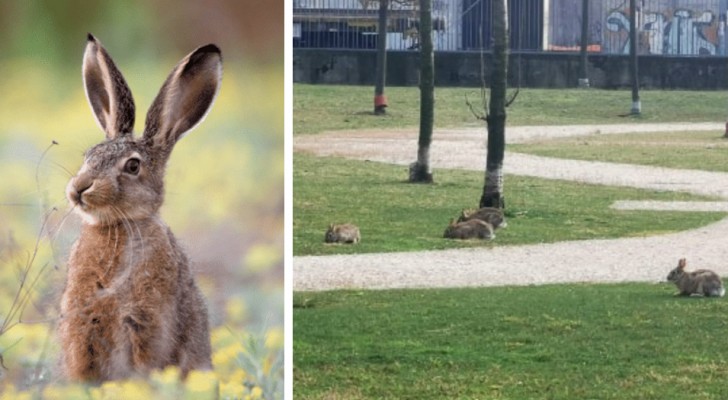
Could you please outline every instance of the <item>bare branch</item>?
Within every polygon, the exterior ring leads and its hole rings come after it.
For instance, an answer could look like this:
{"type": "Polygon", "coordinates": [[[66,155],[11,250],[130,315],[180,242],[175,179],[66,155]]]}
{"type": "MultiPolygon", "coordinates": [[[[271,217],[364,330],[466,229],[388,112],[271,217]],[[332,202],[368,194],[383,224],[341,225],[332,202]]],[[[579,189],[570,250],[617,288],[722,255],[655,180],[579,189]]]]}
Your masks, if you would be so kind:
{"type": "Polygon", "coordinates": [[[36,165],[35,178],[38,193],[40,193],[39,170],[41,164],[46,155],[53,146],[59,144],[56,140],[52,140],[51,144],[44,150],[36,165]]]}
{"type": "Polygon", "coordinates": [[[32,268],[39,250],[41,238],[51,215],[57,209],[53,208],[45,214],[39,231],[37,237],[32,254],[28,254],[28,259],[21,273],[19,289],[16,292],[12,303],[6,317],[0,326],[0,335],[19,323],[21,319],[24,309],[27,304],[31,294],[31,290],[36,286],[40,277],[47,268],[47,264],[43,266],[32,281],[26,286],[30,272],[32,268]],[[14,322],[17,315],[18,321],[14,322]]]}
{"type": "Polygon", "coordinates": [[[471,102],[469,100],[466,92],[465,97],[465,101],[474,117],[480,120],[486,120],[486,116],[477,112],[476,112],[475,108],[471,102]]]}
{"type": "MultiPolygon", "coordinates": [[[[22,338],[20,338],[17,340],[12,344],[2,349],[3,351],[4,352],[9,350],[16,346],[21,340],[22,342],[22,338]]],[[[4,360],[2,352],[0,352],[0,365],[3,369],[7,371],[9,370],[4,364],[4,360]]]]}
{"type": "Polygon", "coordinates": [[[508,107],[514,102],[520,91],[520,87],[517,87],[511,98],[511,99],[506,101],[505,107],[508,107]]]}

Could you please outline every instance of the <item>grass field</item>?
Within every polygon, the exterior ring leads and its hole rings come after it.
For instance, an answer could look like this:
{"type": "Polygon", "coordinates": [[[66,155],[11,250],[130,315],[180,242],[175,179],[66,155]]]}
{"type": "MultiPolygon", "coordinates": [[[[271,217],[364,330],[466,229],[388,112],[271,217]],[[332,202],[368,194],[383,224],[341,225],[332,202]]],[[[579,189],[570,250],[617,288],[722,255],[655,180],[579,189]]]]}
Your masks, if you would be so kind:
{"type": "MultiPolygon", "coordinates": [[[[674,298],[675,286],[665,284],[580,285],[381,291],[298,292],[294,294],[294,392],[301,399],[438,398],[504,399],[728,399],[724,383],[728,378],[728,343],[723,339],[728,324],[720,317],[728,311],[726,299],[674,298]]],[[[479,200],[483,173],[437,170],[436,185],[408,185],[405,167],[294,154],[294,255],[431,249],[469,245],[440,239],[448,220],[479,200]],[[362,242],[356,246],[324,246],[323,235],[329,222],[356,222],[362,227],[362,242]]],[[[656,234],[703,225],[722,218],[725,214],[620,212],[607,208],[613,201],[631,199],[679,200],[695,198],[684,194],[645,191],[507,176],[505,180],[508,227],[498,232],[496,240],[484,246],[656,234]]],[[[642,92],[642,117],[619,117],[628,111],[630,97],[627,91],[573,90],[524,90],[509,111],[509,125],[724,121],[724,92],[642,92]]],[[[634,135],[597,135],[507,147],[512,150],[549,156],[724,171],[725,147],[717,132],[634,135]]],[[[386,88],[391,105],[385,118],[370,116],[372,89],[367,87],[294,85],[294,134],[307,134],[346,129],[392,129],[418,126],[418,88],[386,88]]],[[[475,100],[478,91],[467,89],[436,89],[436,127],[481,125],[464,104],[465,93],[475,100]]]]}
{"type": "Polygon", "coordinates": [[[678,193],[620,188],[515,176],[505,177],[508,227],[497,231],[495,241],[454,241],[441,238],[450,219],[457,217],[462,209],[476,207],[482,188],[482,173],[456,170],[437,170],[437,185],[415,185],[406,183],[406,168],[376,163],[329,158],[319,158],[297,153],[294,162],[294,255],[425,250],[472,246],[496,246],[604,238],[654,235],[694,228],[724,218],[724,213],[674,213],[612,210],[608,207],[616,200],[695,200],[707,198],[678,193]],[[324,233],[329,223],[351,222],[359,225],[363,240],[355,246],[330,245],[323,242],[324,233]]]}
{"type": "MultiPolygon", "coordinates": [[[[692,122],[725,121],[726,109],[725,93],[717,91],[704,92],[690,91],[641,91],[642,113],[639,117],[620,117],[629,113],[631,105],[631,94],[628,90],[522,89],[515,102],[508,108],[507,125],[548,125],[677,122],[692,122]]],[[[373,88],[365,86],[343,86],[294,84],[293,115],[294,134],[308,134],[331,130],[340,130],[417,127],[419,123],[419,89],[415,87],[387,87],[386,92],[389,102],[386,116],[378,117],[372,115],[373,103],[373,88]]],[[[465,101],[466,97],[477,107],[480,97],[479,89],[470,88],[435,88],[435,127],[485,126],[484,122],[474,117],[465,101]]]]}
{"type": "Polygon", "coordinates": [[[608,135],[596,134],[585,136],[544,140],[522,144],[509,145],[507,150],[550,157],[585,160],[603,161],[687,169],[696,169],[709,171],[728,172],[728,139],[723,138],[723,132],[712,132],[708,131],[688,132],[674,132],[608,135]]]}
{"type": "Polygon", "coordinates": [[[366,291],[344,291],[317,293],[297,293],[294,297],[294,390],[298,399],[426,398],[527,399],[726,399],[728,394],[725,383],[728,378],[728,342],[724,339],[728,323],[721,316],[728,312],[728,301],[672,297],[676,287],[665,284],[622,284],[618,285],[569,285],[442,290],[366,291]]]}

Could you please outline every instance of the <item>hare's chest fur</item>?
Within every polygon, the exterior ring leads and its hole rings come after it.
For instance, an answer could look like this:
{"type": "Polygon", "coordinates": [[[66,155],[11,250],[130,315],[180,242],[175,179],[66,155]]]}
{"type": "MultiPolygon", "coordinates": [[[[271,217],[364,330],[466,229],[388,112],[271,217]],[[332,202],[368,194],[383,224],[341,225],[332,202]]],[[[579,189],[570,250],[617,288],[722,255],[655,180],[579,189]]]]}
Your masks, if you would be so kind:
{"type": "MultiPolygon", "coordinates": [[[[126,297],[136,290],[144,289],[151,292],[175,290],[167,286],[175,285],[180,258],[184,257],[178,250],[173,237],[169,236],[166,226],[160,221],[126,224],[110,227],[85,226],[83,233],[73,247],[69,260],[69,283],[73,286],[86,286],[90,289],[95,289],[95,297],[113,296],[126,297]],[[163,278],[152,286],[146,282],[152,277],[163,278]]],[[[84,293],[85,297],[90,293],[84,293]]]]}
{"type": "Polygon", "coordinates": [[[69,275],[61,306],[63,319],[61,329],[69,342],[77,342],[91,360],[86,362],[99,373],[102,379],[126,378],[136,372],[143,373],[152,368],[161,368],[175,361],[174,348],[176,342],[175,335],[180,327],[177,306],[181,260],[184,256],[177,248],[174,239],[160,220],[144,223],[103,228],[84,225],[84,232],[74,246],[69,259],[69,275]],[[134,346],[143,343],[144,354],[135,354],[134,346]]]}

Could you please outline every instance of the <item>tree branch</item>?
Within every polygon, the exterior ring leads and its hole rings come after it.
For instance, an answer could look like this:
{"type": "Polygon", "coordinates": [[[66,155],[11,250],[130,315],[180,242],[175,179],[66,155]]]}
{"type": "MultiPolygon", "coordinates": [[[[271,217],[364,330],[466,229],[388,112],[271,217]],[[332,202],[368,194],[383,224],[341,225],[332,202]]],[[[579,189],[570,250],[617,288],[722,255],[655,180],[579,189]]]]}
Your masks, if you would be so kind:
{"type": "Polygon", "coordinates": [[[520,87],[517,87],[510,100],[507,100],[505,107],[508,107],[514,102],[520,91],[520,87]]]}
{"type": "Polygon", "coordinates": [[[466,92],[465,97],[465,101],[474,117],[480,120],[484,120],[485,121],[487,117],[486,115],[480,114],[476,111],[473,105],[469,100],[466,92]]]}

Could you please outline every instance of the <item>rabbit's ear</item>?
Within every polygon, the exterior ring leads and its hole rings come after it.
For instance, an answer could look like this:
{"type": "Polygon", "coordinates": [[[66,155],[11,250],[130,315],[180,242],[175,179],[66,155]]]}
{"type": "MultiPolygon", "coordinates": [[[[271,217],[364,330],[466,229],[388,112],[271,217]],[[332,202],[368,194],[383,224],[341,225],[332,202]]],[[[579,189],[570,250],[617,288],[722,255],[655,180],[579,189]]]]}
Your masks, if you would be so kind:
{"type": "Polygon", "coordinates": [[[135,107],[131,92],[122,75],[106,51],[95,37],[89,33],[83,61],[83,78],[86,95],[96,120],[99,125],[109,139],[132,134],[135,117],[135,107]]]}
{"type": "Polygon", "coordinates": [[[686,267],[686,260],[687,259],[683,258],[681,259],[680,259],[678,264],[678,268],[682,270],[683,269],[686,267]]]}
{"type": "Polygon", "coordinates": [[[167,79],[149,109],[146,120],[144,138],[150,141],[155,148],[169,151],[180,138],[202,121],[208,112],[219,90],[222,77],[222,56],[219,48],[212,43],[197,49],[189,54],[176,66],[167,79]]]}

